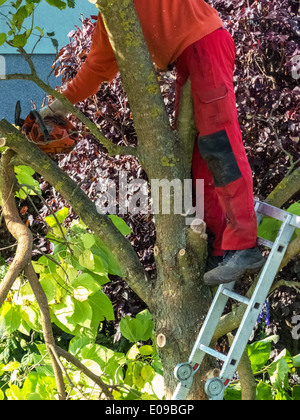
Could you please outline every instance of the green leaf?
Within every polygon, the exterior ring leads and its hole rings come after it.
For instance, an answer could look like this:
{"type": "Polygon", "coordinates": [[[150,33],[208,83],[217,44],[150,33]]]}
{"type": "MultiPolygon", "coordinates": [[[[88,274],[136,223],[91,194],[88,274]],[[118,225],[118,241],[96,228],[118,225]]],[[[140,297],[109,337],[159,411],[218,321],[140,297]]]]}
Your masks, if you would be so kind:
{"type": "Polygon", "coordinates": [[[28,401],[32,401],[43,400],[42,396],[38,393],[30,393],[26,395],[26,400],[28,401]]]}
{"type": "Polygon", "coordinates": [[[124,236],[128,235],[132,233],[132,231],[130,228],[123,219],[116,215],[109,215],[109,217],[113,223],[117,228],[124,236]]]}
{"type": "Polygon", "coordinates": [[[92,340],[88,337],[84,336],[79,338],[78,337],[74,337],[70,342],[69,347],[69,352],[72,354],[77,357],[80,353],[82,348],[86,347],[87,345],[92,344],[91,341],[92,340]]]}
{"type": "Polygon", "coordinates": [[[225,389],[224,398],[226,400],[241,400],[241,389],[240,384],[233,384],[235,385],[230,385],[225,389]]]}
{"type": "Polygon", "coordinates": [[[86,249],[79,255],[79,256],[78,260],[80,265],[92,271],[94,271],[95,267],[94,255],[93,254],[90,250],[86,249]]]}
{"type": "Polygon", "coordinates": [[[273,242],[276,238],[278,232],[280,228],[281,222],[273,218],[266,216],[265,216],[262,221],[258,228],[258,236],[271,241],[273,242]]]}
{"type": "MultiPolygon", "coordinates": [[[[16,176],[17,179],[19,184],[26,184],[33,187],[40,195],[41,193],[40,186],[38,181],[33,178],[33,176],[35,172],[31,167],[23,165],[19,165],[14,168],[16,176]]],[[[23,189],[19,191],[16,195],[16,196],[20,198],[25,199],[27,195],[36,195],[36,194],[31,188],[27,187],[23,187],[23,189]]]]}
{"type": "Polygon", "coordinates": [[[139,388],[137,389],[142,389],[145,385],[145,381],[142,375],[143,363],[138,361],[134,363],[133,368],[133,383],[139,388]]]}
{"type": "Polygon", "coordinates": [[[4,335],[6,331],[6,327],[5,320],[4,316],[0,315],[0,338],[1,340],[4,335]]]}
{"type": "Polygon", "coordinates": [[[20,309],[20,313],[22,317],[22,319],[26,324],[28,326],[32,329],[36,331],[42,331],[42,327],[40,323],[40,313],[38,307],[38,305],[34,302],[29,305],[30,306],[25,306],[24,309],[20,309]]]}
{"type": "Polygon", "coordinates": [[[7,0],[0,0],[0,6],[4,4],[7,0]]]}
{"type": "Polygon", "coordinates": [[[56,219],[57,219],[59,223],[63,223],[66,218],[67,218],[69,213],[69,210],[66,206],[55,213],[56,218],[52,215],[45,217],[45,222],[51,227],[55,227],[57,226],[57,222],[56,219]]]}
{"type": "Polygon", "coordinates": [[[137,357],[138,356],[140,355],[138,345],[135,343],[130,349],[127,354],[126,357],[131,360],[135,360],[137,357]]]}
{"type": "MultiPolygon", "coordinates": [[[[116,377],[116,375],[120,378],[120,364],[125,362],[124,355],[123,353],[117,353],[103,346],[96,344],[91,344],[82,348],[81,355],[84,359],[88,359],[92,361],[97,363],[100,367],[103,373],[107,374],[112,378],[116,377]]],[[[86,362],[83,363],[86,365],[86,362]]]]}
{"type": "Polygon", "coordinates": [[[74,300],[69,296],[67,296],[62,303],[58,304],[53,307],[53,312],[60,324],[65,326],[68,330],[73,331],[76,327],[73,322],[69,322],[69,320],[72,316],[74,314],[75,308],[74,300]]]}
{"type": "Polygon", "coordinates": [[[104,264],[105,268],[108,273],[122,277],[123,273],[116,258],[111,251],[98,237],[94,236],[95,241],[95,245],[92,246],[91,251],[95,254],[100,256],[104,264]]]}
{"type": "Polygon", "coordinates": [[[147,309],[138,314],[135,318],[130,318],[128,315],[121,319],[120,328],[121,334],[131,342],[136,342],[141,340],[145,341],[150,338],[151,338],[154,326],[151,315],[147,309]]]}
{"type": "Polygon", "coordinates": [[[53,276],[51,275],[47,275],[49,276],[43,276],[40,282],[41,285],[47,298],[49,304],[53,304],[56,302],[57,294],[57,285],[53,279],[53,276]]]}
{"type": "Polygon", "coordinates": [[[26,395],[26,399],[28,399],[28,395],[29,395],[35,392],[37,384],[39,378],[37,373],[35,372],[31,372],[27,374],[27,375],[22,388],[23,393],[26,395]]]}
{"type": "Polygon", "coordinates": [[[27,38],[26,36],[21,34],[22,35],[15,35],[12,42],[13,42],[13,46],[17,48],[23,47],[25,46],[27,42],[27,38]]]}
{"type": "Polygon", "coordinates": [[[293,357],[292,358],[292,362],[294,367],[300,367],[300,354],[297,355],[293,357]]]}
{"type": "MultiPolygon", "coordinates": [[[[300,202],[294,202],[287,210],[287,211],[298,216],[300,216],[300,202]]],[[[300,229],[298,228],[296,228],[294,233],[292,237],[292,240],[296,238],[296,237],[300,235],[300,229]]]]}
{"type": "Polygon", "coordinates": [[[280,400],[284,401],[291,400],[291,398],[286,390],[281,388],[282,389],[278,389],[275,397],[275,400],[280,400]]]}
{"type": "Polygon", "coordinates": [[[75,299],[72,298],[74,309],[73,314],[69,317],[68,318],[68,322],[69,326],[70,324],[75,326],[80,325],[84,327],[89,328],[91,324],[92,313],[92,309],[90,305],[87,301],[80,302],[75,299]]]}
{"type": "Polygon", "coordinates": [[[271,341],[273,341],[278,337],[276,336],[272,336],[262,340],[258,341],[251,344],[247,346],[248,350],[248,355],[250,359],[253,373],[255,373],[258,371],[266,364],[270,357],[271,347],[271,341]]]}
{"type": "Polygon", "coordinates": [[[42,38],[43,36],[44,38],[44,33],[43,29],[38,26],[35,26],[35,29],[39,31],[42,38]]]}
{"type": "Polygon", "coordinates": [[[7,365],[2,368],[2,370],[8,372],[12,372],[19,369],[20,365],[20,363],[16,361],[12,361],[7,364],[7,365]]]}
{"type": "Polygon", "coordinates": [[[66,7],[66,3],[60,0],[46,0],[47,3],[52,6],[59,8],[61,10],[65,9],[66,7]]]}
{"type": "Polygon", "coordinates": [[[293,385],[292,392],[292,396],[294,400],[300,400],[300,387],[299,385],[295,385],[294,387],[293,385]]]}
{"type": "Polygon", "coordinates": [[[155,374],[154,370],[153,369],[150,365],[147,364],[143,366],[141,371],[141,375],[145,382],[151,382],[155,374]]]}
{"type": "Polygon", "coordinates": [[[94,236],[88,233],[86,233],[81,236],[81,239],[85,248],[88,249],[89,249],[95,244],[95,240],[94,236]]]}
{"type": "Polygon", "coordinates": [[[275,362],[274,362],[269,366],[268,371],[272,385],[272,386],[278,390],[282,389],[284,385],[284,387],[288,386],[288,376],[289,368],[288,364],[284,358],[280,358],[280,359],[275,362]]]}
{"type": "Polygon", "coordinates": [[[4,44],[6,41],[7,37],[5,33],[0,33],[0,46],[4,44]]]}
{"type": "Polygon", "coordinates": [[[92,323],[98,323],[98,326],[100,321],[106,320],[110,321],[115,319],[114,313],[113,306],[109,298],[100,290],[98,292],[89,297],[88,301],[93,311],[92,323]]]}
{"type": "Polygon", "coordinates": [[[7,389],[5,393],[6,393],[6,398],[7,396],[8,400],[25,400],[24,396],[20,388],[16,385],[10,384],[9,389],[7,389]]]}
{"type": "Polygon", "coordinates": [[[139,348],[139,353],[144,356],[148,356],[152,355],[154,351],[152,346],[150,345],[144,345],[139,348]]]}
{"type": "Polygon", "coordinates": [[[100,288],[99,284],[92,276],[87,273],[82,273],[73,281],[72,282],[72,287],[74,287],[73,293],[73,297],[78,300],[80,301],[85,300],[87,300],[90,295],[96,293],[100,288]]]}
{"type": "Polygon", "coordinates": [[[19,328],[21,321],[21,316],[19,311],[18,311],[13,307],[12,306],[4,316],[5,324],[5,329],[7,334],[11,334],[19,328]]]}
{"type": "Polygon", "coordinates": [[[273,400],[272,389],[272,387],[264,382],[261,381],[257,386],[256,391],[256,399],[259,400],[273,400]]]}

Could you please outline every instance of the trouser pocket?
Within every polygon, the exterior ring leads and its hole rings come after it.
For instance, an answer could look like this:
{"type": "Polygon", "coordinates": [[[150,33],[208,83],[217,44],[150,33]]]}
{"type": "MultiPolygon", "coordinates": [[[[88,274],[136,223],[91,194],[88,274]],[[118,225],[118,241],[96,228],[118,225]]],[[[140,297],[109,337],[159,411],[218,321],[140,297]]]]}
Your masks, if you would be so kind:
{"type": "Polygon", "coordinates": [[[233,116],[229,96],[228,87],[224,84],[216,88],[211,88],[207,90],[200,88],[196,90],[195,112],[196,116],[198,129],[200,134],[210,132],[215,132],[220,130],[232,121],[233,116]]]}

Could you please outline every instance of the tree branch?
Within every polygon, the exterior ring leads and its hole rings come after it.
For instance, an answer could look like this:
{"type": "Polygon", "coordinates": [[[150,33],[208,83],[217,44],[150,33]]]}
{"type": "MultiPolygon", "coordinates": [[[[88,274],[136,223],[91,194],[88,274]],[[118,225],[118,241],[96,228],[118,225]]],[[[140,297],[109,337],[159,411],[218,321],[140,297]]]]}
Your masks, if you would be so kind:
{"type": "MultiPolygon", "coordinates": [[[[241,386],[242,400],[256,400],[256,382],[254,376],[252,372],[251,363],[248,354],[248,350],[246,346],[237,368],[240,384],[241,386]]],[[[230,332],[227,336],[230,346],[233,344],[234,337],[230,332]]]]}
{"type": "Polygon", "coordinates": [[[71,354],[58,346],[55,347],[55,348],[58,355],[74,365],[97,385],[101,388],[102,391],[105,395],[108,400],[114,400],[114,398],[110,390],[110,387],[102,381],[100,377],[99,377],[91,371],[83,364],[76,358],[71,354]]]}
{"type": "Polygon", "coordinates": [[[300,187],[300,167],[295,169],[292,173],[286,176],[275,188],[264,201],[274,206],[281,208],[291,197],[299,191],[300,187]]]}
{"type": "Polygon", "coordinates": [[[18,243],[15,256],[4,278],[0,284],[0,307],[2,306],[14,282],[26,265],[31,259],[31,252],[33,240],[30,232],[23,223],[18,213],[14,197],[15,191],[15,178],[14,169],[10,162],[12,158],[15,154],[11,149],[2,154],[1,163],[1,175],[2,209],[7,228],[17,241],[18,243]]]}
{"type": "Polygon", "coordinates": [[[48,351],[53,369],[59,396],[59,400],[65,400],[66,396],[65,387],[61,368],[53,353],[53,349],[55,346],[55,342],[54,338],[51,324],[51,320],[47,298],[33,267],[31,262],[25,266],[24,272],[26,276],[29,281],[30,285],[38,303],[41,314],[41,320],[46,347],[48,351]]]}
{"type": "MultiPolygon", "coordinates": [[[[0,308],[19,273],[20,274],[23,269],[28,278],[40,308],[42,317],[42,322],[46,346],[55,344],[51,326],[51,321],[47,299],[41,286],[31,263],[32,248],[33,240],[31,232],[23,223],[19,215],[16,205],[14,196],[16,180],[13,165],[11,165],[11,159],[15,154],[12,150],[8,150],[2,156],[2,169],[1,173],[2,177],[2,207],[5,220],[7,227],[10,232],[18,241],[18,245],[15,257],[5,277],[0,286],[0,308]]],[[[49,350],[58,389],[59,399],[65,399],[66,396],[62,373],[56,361],[49,350]]]]}
{"type": "Polygon", "coordinates": [[[153,295],[152,287],[147,274],[140,262],[137,255],[129,241],[121,234],[111,221],[109,217],[98,213],[95,205],[74,181],[65,173],[44,153],[36,146],[28,141],[19,131],[3,119],[0,123],[0,130],[5,139],[5,144],[17,153],[30,166],[38,173],[44,177],[55,189],[59,193],[68,201],[76,213],[80,216],[83,221],[110,249],[117,258],[122,271],[124,279],[137,295],[148,305],[152,304],[153,295]]]}

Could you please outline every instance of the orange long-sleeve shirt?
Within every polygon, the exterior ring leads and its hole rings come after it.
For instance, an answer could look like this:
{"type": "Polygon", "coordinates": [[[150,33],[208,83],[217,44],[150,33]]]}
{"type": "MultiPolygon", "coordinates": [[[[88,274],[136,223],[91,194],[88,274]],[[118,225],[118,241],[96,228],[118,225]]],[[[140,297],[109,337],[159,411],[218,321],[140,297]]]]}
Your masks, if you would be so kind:
{"type": "MultiPolygon", "coordinates": [[[[203,0],[135,0],[135,5],[147,44],[153,60],[159,68],[165,69],[178,58],[185,48],[223,25],[217,11],[210,6],[203,0]]],[[[97,92],[101,83],[112,80],[118,72],[118,66],[102,19],[99,15],[92,41],[91,48],[86,61],[82,66],[73,80],[69,83],[63,94],[73,103],[83,100],[97,92]]]]}

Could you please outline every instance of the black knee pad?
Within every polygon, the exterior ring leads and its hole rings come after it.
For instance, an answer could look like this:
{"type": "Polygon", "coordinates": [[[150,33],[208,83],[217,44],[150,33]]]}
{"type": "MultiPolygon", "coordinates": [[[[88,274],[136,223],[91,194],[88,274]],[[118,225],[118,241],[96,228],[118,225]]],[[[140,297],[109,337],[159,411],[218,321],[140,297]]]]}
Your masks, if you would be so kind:
{"type": "Polygon", "coordinates": [[[201,155],[206,162],[210,171],[211,171],[214,181],[214,185],[217,187],[223,187],[232,182],[242,177],[241,173],[231,146],[229,139],[225,130],[218,131],[219,132],[204,136],[199,136],[197,140],[198,147],[201,155]]]}

